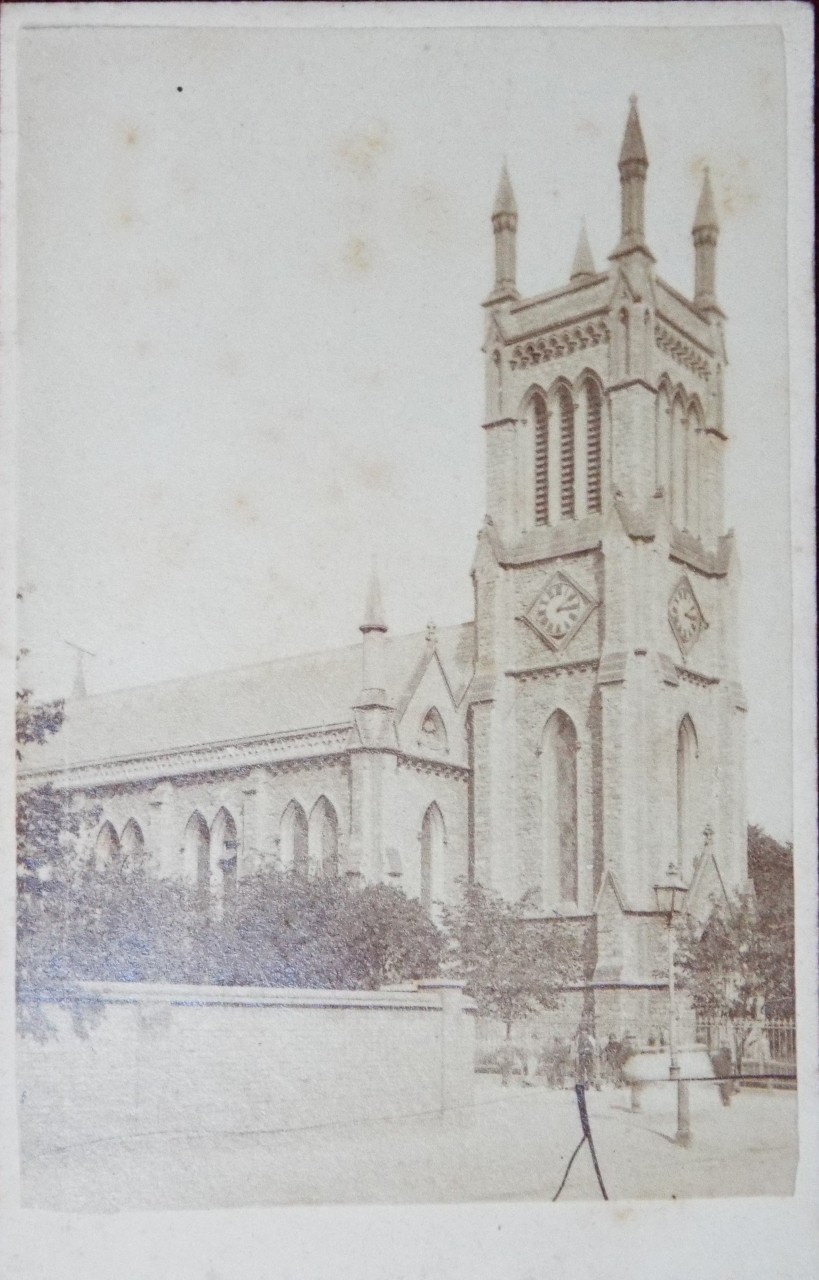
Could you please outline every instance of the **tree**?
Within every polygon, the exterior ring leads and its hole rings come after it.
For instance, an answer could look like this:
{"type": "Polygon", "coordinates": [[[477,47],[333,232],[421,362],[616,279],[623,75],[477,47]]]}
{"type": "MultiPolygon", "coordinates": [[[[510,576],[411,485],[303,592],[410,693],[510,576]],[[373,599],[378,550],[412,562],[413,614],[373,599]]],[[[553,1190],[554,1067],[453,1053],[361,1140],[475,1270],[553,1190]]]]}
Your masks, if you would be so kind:
{"type": "Polygon", "coordinates": [[[399,890],[383,884],[359,885],[338,877],[303,877],[290,872],[269,871],[240,879],[220,919],[211,918],[200,931],[196,943],[196,980],[237,984],[368,989],[402,981],[436,975],[445,941],[417,901],[409,899],[399,890]]]}
{"type": "Polygon", "coordinates": [[[513,1024],[538,1010],[557,1006],[560,990],[580,976],[580,944],[566,924],[550,924],[548,931],[535,930],[526,920],[526,900],[512,905],[475,883],[464,887],[461,899],[456,906],[442,908],[443,926],[451,944],[446,969],[465,978],[467,993],[477,1001],[479,1014],[497,1019],[504,1024],[509,1039],[513,1024]]]}
{"type": "MultiPolygon", "coordinates": [[[[78,991],[69,979],[59,945],[69,886],[77,861],[77,842],[85,827],[95,820],[95,809],[80,811],[72,808],[65,795],[48,784],[18,793],[16,804],[17,914],[16,931],[16,970],[18,1026],[22,1033],[43,1037],[52,1030],[43,1012],[43,999],[50,998],[69,1004],[75,1016],[75,1025],[80,1029],[83,1023],[78,1006],[70,1004],[78,991]]],[[[64,720],[64,702],[34,703],[31,689],[23,688],[16,693],[16,754],[20,761],[24,747],[42,745],[48,737],[59,732],[64,720]]]]}
{"type": "Polygon", "coordinates": [[[736,1062],[740,1071],[745,1047],[758,1019],[792,1015],[794,992],[794,960],[792,854],[790,848],[779,844],[756,827],[749,827],[749,867],[756,891],[715,905],[704,926],[689,918],[679,927],[675,966],[681,986],[687,991],[696,1013],[704,1020],[729,1024],[734,1041],[736,1062]]]}
{"type": "Polygon", "coordinates": [[[759,936],[757,943],[757,962],[762,978],[765,1015],[770,1018],[790,1018],[795,1014],[795,962],[793,845],[780,843],[756,826],[749,826],[748,831],[748,857],[749,875],[753,882],[758,906],[759,936]]]}
{"type": "Polygon", "coordinates": [[[218,914],[185,879],[157,877],[146,855],[133,865],[116,856],[103,866],[81,861],[66,869],[61,894],[44,898],[25,939],[26,968],[36,981],[27,985],[31,996],[52,997],[81,981],[136,981],[368,989],[437,973],[444,939],[417,903],[386,884],[358,887],[338,878],[310,878],[272,871],[241,879],[218,914]]]}

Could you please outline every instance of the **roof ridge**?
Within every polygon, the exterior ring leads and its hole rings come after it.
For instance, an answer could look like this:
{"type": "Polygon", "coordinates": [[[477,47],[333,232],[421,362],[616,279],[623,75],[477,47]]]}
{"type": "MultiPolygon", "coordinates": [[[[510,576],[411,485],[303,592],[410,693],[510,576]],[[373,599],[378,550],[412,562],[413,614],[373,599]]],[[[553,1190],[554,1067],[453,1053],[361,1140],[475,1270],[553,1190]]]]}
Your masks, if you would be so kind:
{"type": "MultiPolygon", "coordinates": [[[[359,640],[344,645],[287,654],[254,662],[219,668],[132,685],[120,686],[87,694],[81,698],[64,698],[66,705],[74,706],[121,694],[140,692],[218,677],[235,675],[245,672],[251,672],[327,656],[339,656],[360,651],[363,641],[359,640]]],[[[384,642],[388,648],[397,643],[417,637],[425,639],[425,631],[416,630],[409,632],[388,634],[384,642]]],[[[437,628],[439,635],[475,625],[471,619],[466,621],[437,628]]]]}

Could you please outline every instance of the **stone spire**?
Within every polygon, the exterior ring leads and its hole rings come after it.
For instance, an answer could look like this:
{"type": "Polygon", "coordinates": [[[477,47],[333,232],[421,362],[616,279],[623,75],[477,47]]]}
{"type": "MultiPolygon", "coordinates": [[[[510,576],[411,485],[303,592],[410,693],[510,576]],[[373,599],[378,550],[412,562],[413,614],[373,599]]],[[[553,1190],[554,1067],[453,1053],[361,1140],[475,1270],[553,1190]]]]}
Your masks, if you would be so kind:
{"type": "Polygon", "coordinates": [[[492,220],[495,243],[495,281],[493,290],[488,301],[492,303],[516,299],[518,295],[516,284],[516,236],[518,215],[516,201],[505,161],[501,173],[492,215],[492,220]]]}
{"type": "Polygon", "coordinates": [[[364,620],[359,627],[363,635],[362,654],[362,687],[365,698],[369,701],[384,702],[386,690],[386,637],[388,629],[386,624],[379,578],[375,564],[373,564],[367,591],[364,620]]]}
{"type": "Polygon", "coordinates": [[[621,241],[617,252],[626,252],[633,248],[644,247],[644,211],[645,183],[648,166],[648,159],[638,114],[636,96],[631,95],[629,112],[618,164],[621,186],[621,241]]]}
{"type": "Polygon", "coordinates": [[[501,171],[493,212],[493,218],[505,214],[517,216],[518,210],[505,159],[501,171]]]}
{"type": "Polygon", "coordinates": [[[581,224],[578,242],[570,277],[572,282],[582,282],[593,277],[596,273],[584,220],[581,224]]]}
{"type": "Polygon", "coordinates": [[[630,95],[630,108],[619,159],[620,170],[627,163],[636,161],[648,166],[648,158],[637,109],[637,95],[630,95]]]}
{"type": "Polygon", "coordinates": [[[388,628],[384,618],[384,611],[379,576],[374,563],[370,575],[366,600],[364,619],[359,629],[365,634],[373,631],[386,632],[388,628]]]}
{"type": "Polygon", "coordinates": [[[703,310],[715,309],[717,305],[715,290],[716,249],[719,229],[709,171],[707,166],[704,171],[703,184],[697,207],[692,233],[695,252],[695,278],[694,305],[703,310]]]}

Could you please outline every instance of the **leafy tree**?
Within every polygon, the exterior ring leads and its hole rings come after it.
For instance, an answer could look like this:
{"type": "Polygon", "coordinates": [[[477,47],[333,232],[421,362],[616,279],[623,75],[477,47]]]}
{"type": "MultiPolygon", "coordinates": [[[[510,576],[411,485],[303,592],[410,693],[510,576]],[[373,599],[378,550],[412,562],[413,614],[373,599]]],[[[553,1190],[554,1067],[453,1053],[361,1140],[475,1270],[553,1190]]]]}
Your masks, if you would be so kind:
{"type": "Polygon", "coordinates": [[[477,1001],[479,1014],[497,1019],[504,1024],[509,1039],[513,1024],[537,1010],[556,1007],[561,988],[578,979],[581,965],[580,943],[564,923],[550,923],[548,930],[535,929],[525,918],[526,900],[516,904],[509,903],[476,884],[464,886],[462,898],[456,906],[443,908],[442,920],[451,945],[446,967],[466,979],[466,991],[477,1001]]]}
{"type": "MultiPolygon", "coordinates": [[[[43,1037],[51,1030],[39,1003],[28,998],[35,991],[69,1002],[76,992],[61,975],[61,967],[53,946],[48,959],[33,941],[55,927],[60,915],[59,906],[65,893],[67,869],[76,857],[76,842],[86,823],[93,820],[93,814],[72,809],[66,797],[49,784],[18,793],[16,806],[17,900],[17,952],[16,975],[18,998],[18,1024],[21,1031],[43,1037]]],[[[18,761],[22,758],[23,748],[41,745],[63,725],[64,709],[62,701],[35,704],[31,689],[23,688],[16,693],[16,749],[18,761]]]]}
{"type": "Polygon", "coordinates": [[[218,917],[187,881],[154,875],[146,858],[133,866],[117,856],[105,865],[77,864],[66,875],[61,895],[47,900],[26,940],[26,953],[46,994],[77,981],[134,981],[373,989],[386,984],[436,974],[443,945],[442,937],[417,903],[386,885],[357,887],[339,879],[305,879],[296,875],[268,872],[240,880],[218,917]]]}
{"type": "Polygon", "coordinates": [[[758,908],[759,936],[757,943],[757,963],[761,974],[765,1013],[770,1018],[794,1017],[795,1010],[795,965],[793,844],[781,844],[756,825],[748,828],[748,855],[749,873],[754,885],[758,908]]]}
{"type": "Polygon", "coordinates": [[[705,1020],[728,1024],[732,1031],[738,1070],[749,1038],[759,1017],[786,1017],[793,1012],[794,984],[794,958],[792,857],[790,849],[777,843],[754,826],[749,829],[749,867],[757,892],[715,905],[704,927],[688,918],[678,929],[676,967],[680,984],[688,993],[696,1013],[705,1020]]]}

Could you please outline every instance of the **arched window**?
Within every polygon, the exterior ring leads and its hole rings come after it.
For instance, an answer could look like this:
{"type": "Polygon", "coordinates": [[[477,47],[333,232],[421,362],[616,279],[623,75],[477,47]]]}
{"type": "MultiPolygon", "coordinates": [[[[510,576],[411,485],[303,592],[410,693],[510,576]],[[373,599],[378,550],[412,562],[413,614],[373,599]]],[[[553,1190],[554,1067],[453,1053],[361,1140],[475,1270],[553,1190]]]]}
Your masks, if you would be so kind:
{"type": "Polygon", "coordinates": [[[280,837],[280,854],[282,866],[293,870],[296,874],[304,876],[308,875],[309,833],[308,820],[304,808],[294,799],[288,806],[282,817],[280,837]]]}
{"type": "Polygon", "coordinates": [[[561,517],[573,519],[575,515],[575,454],[574,431],[574,407],[571,392],[565,387],[561,386],[557,394],[560,428],[560,497],[561,517]]]}
{"type": "Polygon", "coordinates": [[[693,721],[685,714],[680,724],[677,737],[677,861],[681,872],[687,876],[691,871],[696,850],[696,772],[698,756],[698,743],[693,721]]]}
{"type": "Polygon", "coordinates": [[[442,815],[437,804],[433,802],[425,812],[422,824],[420,841],[421,849],[420,874],[420,901],[423,908],[429,913],[438,894],[442,876],[445,842],[445,829],[442,815]]]}
{"type": "Polygon", "coordinates": [[[423,750],[427,750],[435,754],[443,754],[447,752],[448,744],[446,729],[442,718],[436,707],[432,707],[427,712],[421,722],[419,740],[419,747],[423,750]]]}
{"type": "Polygon", "coordinates": [[[120,843],[115,829],[110,821],[104,821],[96,837],[94,852],[95,862],[101,866],[108,865],[120,855],[120,843]]]}
{"type": "Polygon", "coordinates": [[[326,797],[322,796],[316,803],[311,813],[308,826],[309,866],[311,873],[329,877],[337,877],[339,868],[338,861],[339,827],[337,814],[334,807],[326,797]]]}
{"type": "Polygon", "coordinates": [[[602,398],[598,384],[590,377],[586,377],[581,390],[581,406],[585,422],[586,458],[586,509],[589,514],[599,513],[602,509],[602,398]]]}
{"type": "Polygon", "coordinates": [[[195,811],[191,816],[186,826],[183,839],[183,864],[185,876],[202,890],[206,890],[209,885],[209,849],[210,839],[208,826],[200,811],[195,811]]]}
{"type": "Polygon", "coordinates": [[[672,523],[679,528],[683,528],[685,524],[686,506],[686,451],[685,414],[682,396],[678,393],[674,399],[671,410],[671,509],[672,523]]]}
{"type": "Polygon", "coordinates": [[[549,522],[549,421],[545,400],[540,393],[535,393],[531,401],[531,411],[534,423],[534,434],[535,524],[546,526],[549,522]]]}
{"type": "Polygon", "coordinates": [[[130,819],[124,828],[120,840],[120,846],[124,868],[133,869],[141,862],[145,851],[144,835],[140,826],[135,819],[130,819]]]}
{"type": "Polygon", "coordinates": [[[544,878],[547,900],[556,889],[560,902],[576,904],[578,900],[577,765],[578,739],[573,722],[565,712],[558,710],[550,718],[545,727],[542,746],[543,778],[544,878]]]}
{"type": "Polygon", "coordinates": [[[656,401],[655,439],[655,487],[658,491],[663,489],[667,501],[670,497],[671,435],[671,405],[668,385],[662,384],[659,389],[656,401]]]}
{"type": "Polygon", "coordinates": [[[685,516],[685,527],[695,534],[699,532],[700,449],[702,440],[702,417],[698,402],[694,400],[689,408],[687,419],[686,511],[685,516]]]}
{"type": "Polygon", "coordinates": [[[627,377],[630,373],[631,369],[631,342],[629,312],[623,307],[619,315],[621,329],[622,341],[623,375],[627,377]]]}
{"type": "Polygon", "coordinates": [[[210,885],[217,907],[221,907],[234,893],[238,875],[238,856],[239,844],[236,823],[229,811],[223,807],[217,814],[211,828],[209,853],[210,885]]]}

